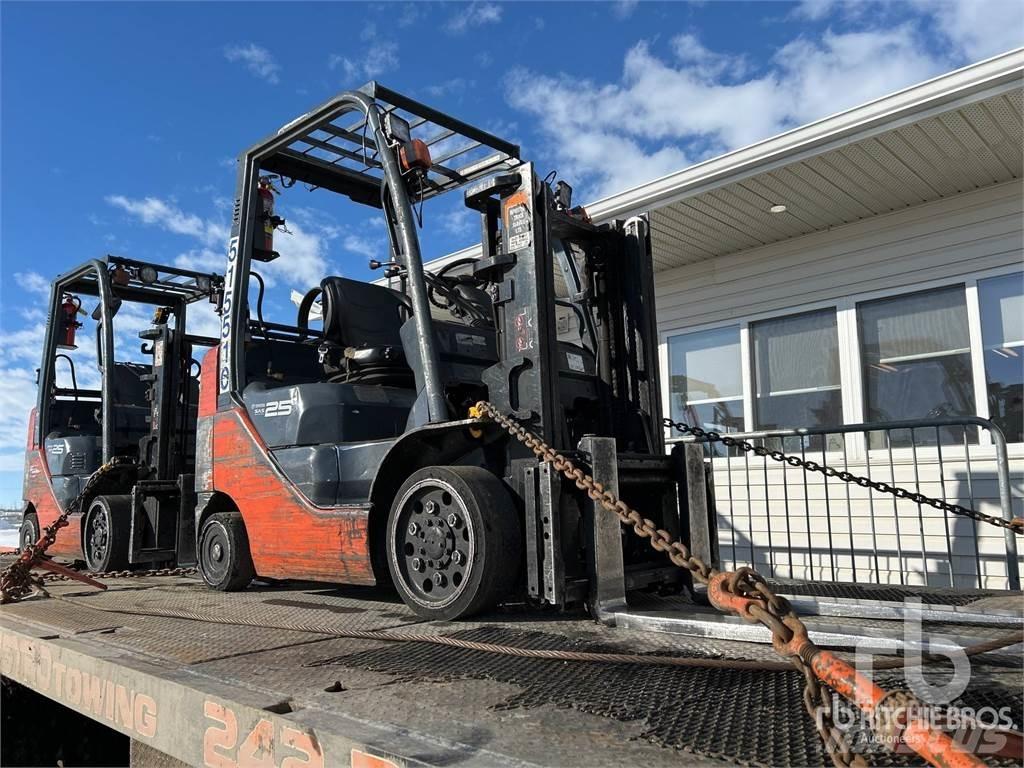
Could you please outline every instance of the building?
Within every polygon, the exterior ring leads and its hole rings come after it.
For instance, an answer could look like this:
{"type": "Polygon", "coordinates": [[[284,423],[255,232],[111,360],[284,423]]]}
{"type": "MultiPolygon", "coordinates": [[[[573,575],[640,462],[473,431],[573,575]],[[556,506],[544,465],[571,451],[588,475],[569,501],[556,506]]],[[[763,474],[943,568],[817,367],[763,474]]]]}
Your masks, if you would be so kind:
{"type": "MultiPolygon", "coordinates": [[[[645,215],[650,219],[666,416],[721,431],[740,432],[974,416],[992,420],[1008,441],[1012,511],[1020,516],[1024,462],[1024,317],[1022,155],[1022,83],[1024,48],[947,74],[585,206],[596,221],[645,215]]],[[[821,476],[766,460],[727,455],[719,447],[712,458],[722,561],[727,565],[750,563],[778,577],[1000,587],[1010,584],[1017,559],[1002,531],[834,480],[824,485],[821,476]]],[[[990,429],[953,423],[944,427],[779,438],[768,445],[898,484],[998,515],[1001,510],[996,450],[990,429]]]]}

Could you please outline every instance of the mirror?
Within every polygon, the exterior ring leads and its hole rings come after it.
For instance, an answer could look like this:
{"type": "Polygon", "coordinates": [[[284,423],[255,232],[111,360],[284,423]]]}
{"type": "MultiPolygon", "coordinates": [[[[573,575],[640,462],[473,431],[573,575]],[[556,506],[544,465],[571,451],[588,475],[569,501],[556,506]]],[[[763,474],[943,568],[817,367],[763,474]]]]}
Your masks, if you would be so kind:
{"type": "MultiPolygon", "coordinates": [[[[116,315],[122,304],[122,300],[116,297],[111,300],[109,315],[112,319],[116,315]]],[[[92,319],[95,321],[100,322],[102,318],[102,303],[99,303],[94,309],[91,314],[92,319]]]]}

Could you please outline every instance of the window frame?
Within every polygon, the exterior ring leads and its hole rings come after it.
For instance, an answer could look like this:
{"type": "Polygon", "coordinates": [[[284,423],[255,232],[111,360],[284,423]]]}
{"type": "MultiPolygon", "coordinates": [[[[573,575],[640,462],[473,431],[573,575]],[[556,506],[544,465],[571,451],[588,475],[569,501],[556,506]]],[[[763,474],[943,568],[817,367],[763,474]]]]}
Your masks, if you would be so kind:
{"type": "MultiPolygon", "coordinates": [[[[768,397],[793,394],[806,394],[838,390],[840,394],[840,414],[845,418],[844,405],[842,397],[843,391],[841,340],[838,309],[833,305],[818,309],[811,309],[799,312],[782,314],[771,318],[763,319],[752,319],[747,322],[750,330],[751,343],[749,356],[750,380],[753,407],[749,423],[753,425],[757,420],[757,398],[762,394],[768,397]],[[763,393],[758,392],[757,362],[754,358],[754,347],[752,342],[754,334],[753,327],[760,323],[782,320],[826,312],[831,309],[835,318],[836,346],[837,361],[840,367],[838,383],[820,387],[807,387],[790,390],[768,391],[763,393]]],[[[761,428],[757,428],[761,431],[772,431],[761,428]]]]}
{"type": "MultiPolygon", "coordinates": [[[[747,322],[739,323],[735,321],[727,321],[688,329],[668,335],[659,332],[659,362],[663,384],[662,390],[662,413],[671,418],[672,413],[671,368],[671,338],[704,332],[737,328],[739,336],[740,374],[740,394],[726,397],[692,401],[684,401],[684,405],[696,405],[715,402],[733,402],[741,400],[743,405],[743,421],[745,427],[749,422],[749,389],[747,357],[747,322]]],[[[671,437],[667,428],[665,432],[667,438],[671,437]]]]}
{"type": "MultiPolygon", "coordinates": [[[[962,274],[953,274],[908,285],[852,293],[836,298],[791,305],[768,311],[746,314],[736,318],[693,325],[659,325],[659,358],[661,366],[663,412],[668,413],[671,405],[669,340],[678,335],[739,325],[740,333],[741,373],[744,407],[744,432],[754,432],[754,363],[752,355],[751,323],[831,308],[836,311],[843,424],[864,423],[864,388],[857,308],[859,303],[914,293],[963,285],[967,317],[972,381],[974,392],[974,413],[981,418],[990,419],[984,362],[978,282],[984,279],[1024,272],[1024,264],[1011,264],[962,274]]],[[[849,437],[848,459],[863,461],[867,455],[865,435],[852,433],[849,437]]],[[[979,458],[994,454],[994,447],[987,430],[979,430],[979,441],[975,448],[979,458]]],[[[893,459],[898,463],[915,461],[914,448],[893,449],[893,459]]],[[[1024,442],[1008,443],[1009,458],[1024,458],[1024,442]]],[[[923,446],[916,449],[917,458],[937,456],[938,448],[923,446]]],[[[666,430],[666,439],[671,443],[678,442],[678,438],[666,430]]],[[[946,446],[942,452],[955,454],[957,446],[946,446]]],[[[872,449],[870,458],[874,461],[876,454],[889,451],[872,449]]]]}

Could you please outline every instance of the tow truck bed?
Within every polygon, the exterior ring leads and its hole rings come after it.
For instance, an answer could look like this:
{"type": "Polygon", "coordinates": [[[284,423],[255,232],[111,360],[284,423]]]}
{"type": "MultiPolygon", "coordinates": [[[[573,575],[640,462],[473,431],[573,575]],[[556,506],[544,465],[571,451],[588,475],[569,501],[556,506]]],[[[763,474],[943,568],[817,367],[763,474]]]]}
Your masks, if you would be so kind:
{"type": "MultiPolygon", "coordinates": [[[[518,647],[778,661],[769,646],[607,627],[580,616],[509,609],[465,623],[423,622],[385,591],[296,584],[262,585],[234,594],[216,593],[189,577],[110,579],[106,593],[65,581],[49,585],[51,598],[38,597],[0,608],[0,674],[131,737],[135,764],[155,765],[154,750],[189,765],[331,766],[454,765],[660,766],[685,764],[822,765],[828,761],[802,703],[802,679],[799,673],[580,662],[522,658],[425,643],[335,637],[322,632],[390,631],[446,636],[518,647]]],[[[1009,706],[1016,728],[1021,728],[1020,647],[975,664],[971,687],[960,697],[963,706],[1009,706]]],[[[1006,632],[1006,627],[970,627],[977,639],[1006,632]]],[[[895,686],[902,673],[881,673],[895,686]]]]}

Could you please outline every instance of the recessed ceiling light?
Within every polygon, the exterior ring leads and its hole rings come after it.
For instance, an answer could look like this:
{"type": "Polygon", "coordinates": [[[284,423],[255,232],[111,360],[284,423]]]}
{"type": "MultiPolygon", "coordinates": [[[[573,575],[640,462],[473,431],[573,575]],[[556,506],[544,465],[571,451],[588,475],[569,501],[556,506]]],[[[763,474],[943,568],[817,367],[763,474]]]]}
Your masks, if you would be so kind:
{"type": "Polygon", "coordinates": [[[769,209],[770,213],[777,214],[785,212],[787,210],[787,206],[784,204],[778,204],[772,205],[769,209]]]}

